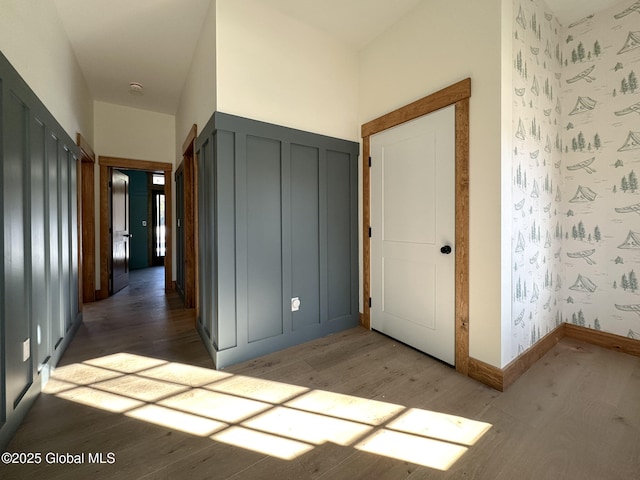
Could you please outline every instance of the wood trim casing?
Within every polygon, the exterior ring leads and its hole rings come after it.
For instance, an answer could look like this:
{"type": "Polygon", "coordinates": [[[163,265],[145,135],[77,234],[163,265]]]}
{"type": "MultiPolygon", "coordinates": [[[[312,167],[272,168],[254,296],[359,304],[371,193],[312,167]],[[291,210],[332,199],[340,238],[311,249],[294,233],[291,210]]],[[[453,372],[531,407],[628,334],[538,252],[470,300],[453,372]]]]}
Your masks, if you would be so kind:
{"type": "Polygon", "coordinates": [[[468,78],[375,119],[362,125],[361,132],[363,140],[362,176],[363,244],[363,312],[360,323],[366,328],[371,328],[369,301],[370,295],[371,254],[369,232],[371,216],[370,204],[371,184],[369,165],[370,149],[370,136],[451,105],[455,105],[455,133],[456,209],[455,218],[456,240],[455,257],[455,366],[457,371],[465,375],[469,374],[469,269],[468,265],[469,251],[469,99],[471,95],[471,79],[468,78]]]}
{"type": "Polygon", "coordinates": [[[79,212],[78,216],[80,224],[78,229],[80,234],[79,247],[81,258],[79,265],[80,278],[79,296],[85,304],[96,300],[95,251],[95,154],[88,142],[81,134],[77,132],[76,141],[81,153],[80,174],[78,178],[78,191],[79,199],[78,206],[79,212]]]}
{"type": "Polygon", "coordinates": [[[499,391],[504,391],[560,341],[565,337],[570,338],[600,347],[640,357],[640,341],[633,339],[613,334],[571,324],[563,323],[544,337],[521,355],[515,359],[504,368],[495,367],[473,358],[469,358],[469,376],[499,391]]]}
{"type": "Polygon", "coordinates": [[[197,125],[193,124],[183,143],[182,150],[182,154],[185,155],[194,148],[197,137],[197,125]]]}
{"type": "Polygon", "coordinates": [[[542,338],[529,349],[502,369],[503,387],[505,389],[512,384],[533,365],[559,342],[565,335],[565,324],[561,324],[542,338]]]}
{"type": "Polygon", "coordinates": [[[91,146],[87,140],[78,132],[76,136],[76,142],[81,152],[81,158],[83,162],[88,162],[95,163],[95,159],[96,157],[94,152],[91,146]]]}
{"type": "Polygon", "coordinates": [[[640,357],[640,340],[638,340],[584,327],[566,323],[564,327],[565,336],[574,339],[619,352],[640,357]]]}
{"type": "Polygon", "coordinates": [[[183,144],[183,156],[184,204],[183,230],[184,234],[185,269],[184,302],[186,308],[197,308],[198,302],[198,285],[197,280],[198,258],[198,248],[195,240],[197,237],[197,194],[196,171],[197,161],[195,151],[195,142],[197,138],[197,126],[195,123],[190,130],[183,144]]]}
{"type": "Polygon", "coordinates": [[[172,234],[173,230],[172,207],[172,190],[171,185],[173,180],[171,174],[174,165],[169,163],[113,157],[100,156],[98,160],[100,171],[100,284],[99,297],[103,299],[109,297],[109,252],[110,248],[109,227],[109,185],[110,169],[115,168],[156,172],[163,172],[165,176],[165,194],[166,204],[170,207],[165,209],[166,234],[165,279],[165,290],[169,292],[172,288],[172,263],[173,245],[172,234]]]}

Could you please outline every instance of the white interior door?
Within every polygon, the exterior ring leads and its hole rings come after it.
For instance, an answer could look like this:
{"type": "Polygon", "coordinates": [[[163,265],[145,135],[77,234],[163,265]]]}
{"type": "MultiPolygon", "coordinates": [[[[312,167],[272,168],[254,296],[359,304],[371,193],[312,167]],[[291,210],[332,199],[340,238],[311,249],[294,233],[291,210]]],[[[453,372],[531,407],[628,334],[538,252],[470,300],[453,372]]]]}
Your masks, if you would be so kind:
{"type": "Polygon", "coordinates": [[[372,304],[370,312],[371,327],[452,365],[455,361],[455,161],[455,107],[451,106],[371,136],[371,284],[372,304]]]}

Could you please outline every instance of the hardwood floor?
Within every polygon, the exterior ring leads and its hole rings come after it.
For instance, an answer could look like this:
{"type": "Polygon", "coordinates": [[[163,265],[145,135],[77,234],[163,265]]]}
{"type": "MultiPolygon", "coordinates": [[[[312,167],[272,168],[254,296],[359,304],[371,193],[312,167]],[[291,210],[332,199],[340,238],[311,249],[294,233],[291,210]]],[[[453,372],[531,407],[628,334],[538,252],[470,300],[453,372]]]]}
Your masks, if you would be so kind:
{"type": "Polygon", "coordinates": [[[130,286],[110,299],[84,306],[84,323],[28,416],[8,447],[7,452],[40,452],[41,464],[0,466],[1,479],[278,479],[313,480],[366,479],[384,480],[455,479],[563,479],[600,480],[640,478],[640,359],[565,338],[505,392],[499,393],[410,348],[374,332],[356,328],[216,372],[194,328],[194,310],[184,310],[176,293],[165,295],[162,268],[133,272],[130,286]],[[77,460],[80,464],[59,463],[66,459],[77,460]],[[100,452],[104,463],[95,463],[100,452]]]}

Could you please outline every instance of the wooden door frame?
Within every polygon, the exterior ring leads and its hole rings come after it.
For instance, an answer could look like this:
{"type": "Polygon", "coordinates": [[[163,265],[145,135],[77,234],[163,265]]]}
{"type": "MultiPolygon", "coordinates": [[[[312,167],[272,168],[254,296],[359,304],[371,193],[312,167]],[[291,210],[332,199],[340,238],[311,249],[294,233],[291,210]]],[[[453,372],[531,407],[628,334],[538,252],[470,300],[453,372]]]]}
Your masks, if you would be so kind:
{"type": "Polygon", "coordinates": [[[371,192],[370,165],[370,137],[375,134],[428,114],[451,105],[455,105],[455,369],[467,376],[469,372],[469,99],[471,95],[471,79],[468,78],[362,125],[361,134],[363,142],[362,178],[363,232],[363,308],[362,323],[365,328],[371,329],[369,298],[370,298],[371,252],[369,233],[371,214],[370,196],[371,192]]]}
{"type": "Polygon", "coordinates": [[[172,198],[171,189],[173,164],[168,163],[112,157],[100,156],[98,161],[100,169],[100,299],[109,297],[110,252],[109,213],[109,191],[110,169],[116,169],[135,170],[157,172],[163,172],[165,176],[165,196],[167,208],[165,213],[166,227],[165,286],[165,291],[172,291],[172,254],[173,250],[172,237],[172,198]]]}
{"type": "Polygon", "coordinates": [[[197,125],[194,123],[182,145],[183,160],[176,171],[183,168],[183,185],[184,199],[182,225],[182,230],[184,234],[184,250],[185,254],[184,279],[184,302],[185,308],[198,308],[198,252],[196,239],[197,231],[197,161],[195,151],[195,142],[197,138],[197,125]]]}
{"type": "Polygon", "coordinates": [[[78,266],[79,272],[79,297],[84,304],[95,301],[96,296],[95,283],[95,181],[94,177],[95,163],[95,154],[89,143],[81,134],[77,133],[76,142],[80,150],[80,166],[78,178],[78,202],[79,262],[78,266]]]}

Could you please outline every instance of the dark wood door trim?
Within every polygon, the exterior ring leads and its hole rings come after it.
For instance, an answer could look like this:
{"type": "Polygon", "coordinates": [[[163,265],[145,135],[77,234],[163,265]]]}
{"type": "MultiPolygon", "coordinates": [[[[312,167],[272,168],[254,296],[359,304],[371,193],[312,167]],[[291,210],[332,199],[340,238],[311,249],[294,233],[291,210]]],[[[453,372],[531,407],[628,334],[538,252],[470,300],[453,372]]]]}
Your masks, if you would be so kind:
{"type": "Polygon", "coordinates": [[[197,231],[197,215],[196,168],[195,143],[197,136],[197,125],[194,123],[183,144],[183,160],[182,164],[183,169],[184,189],[184,213],[183,224],[185,261],[184,270],[184,300],[186,308],[197,308],[198,288],[197,279],[198,251],[196,239],[197,231]]]}
{"type": "Polygon", "coordinates": [[[158,172],[163,172],[165,176],[165,195],[167,207],[165,214],[167,238],[165,264],[165,291],[172,291],[172,254],[173,250],[172,235],[172,195],[171,190],[173,164],[168,163],[112,157],[100,156],[98,160],[100,168],[100,299],[107,298],[109,294],[109,254],[110,248],[109,231],[109,188],[110,170],[114,168],[158,172]]]}
{"type": "Polygon", "coordinates": [[[455,225],[456,231],[455,270],[455,366],[457,371],[467,375],[469,367],[469,99],[471,95],[471,79],[468,78],[362,125],[361,134],[363,141],[362,185],[363,231],[363,308],[362,323],[367,328],[371,328],[369,300],[370,296],[370,245],[369,232],[371,212],[370,207],[370,195],[371,191],[369,163],[370,151],[370,136],[451,105],[455,105],[456,152],[455,180],[456,184],[455,201],[455,225]]]}
{"type": "Polygon", "coordinates": [[[95,273],[95,181],[94,173],[95,165],[95,154],[90,144],[81,134],[77,132],[76,141],[81,153],[78,181],[78,215],[79,223],[78,227],[79,245],[79,298],[82,302],[87,303],[95,301],[96,290],[95,273]]]}

